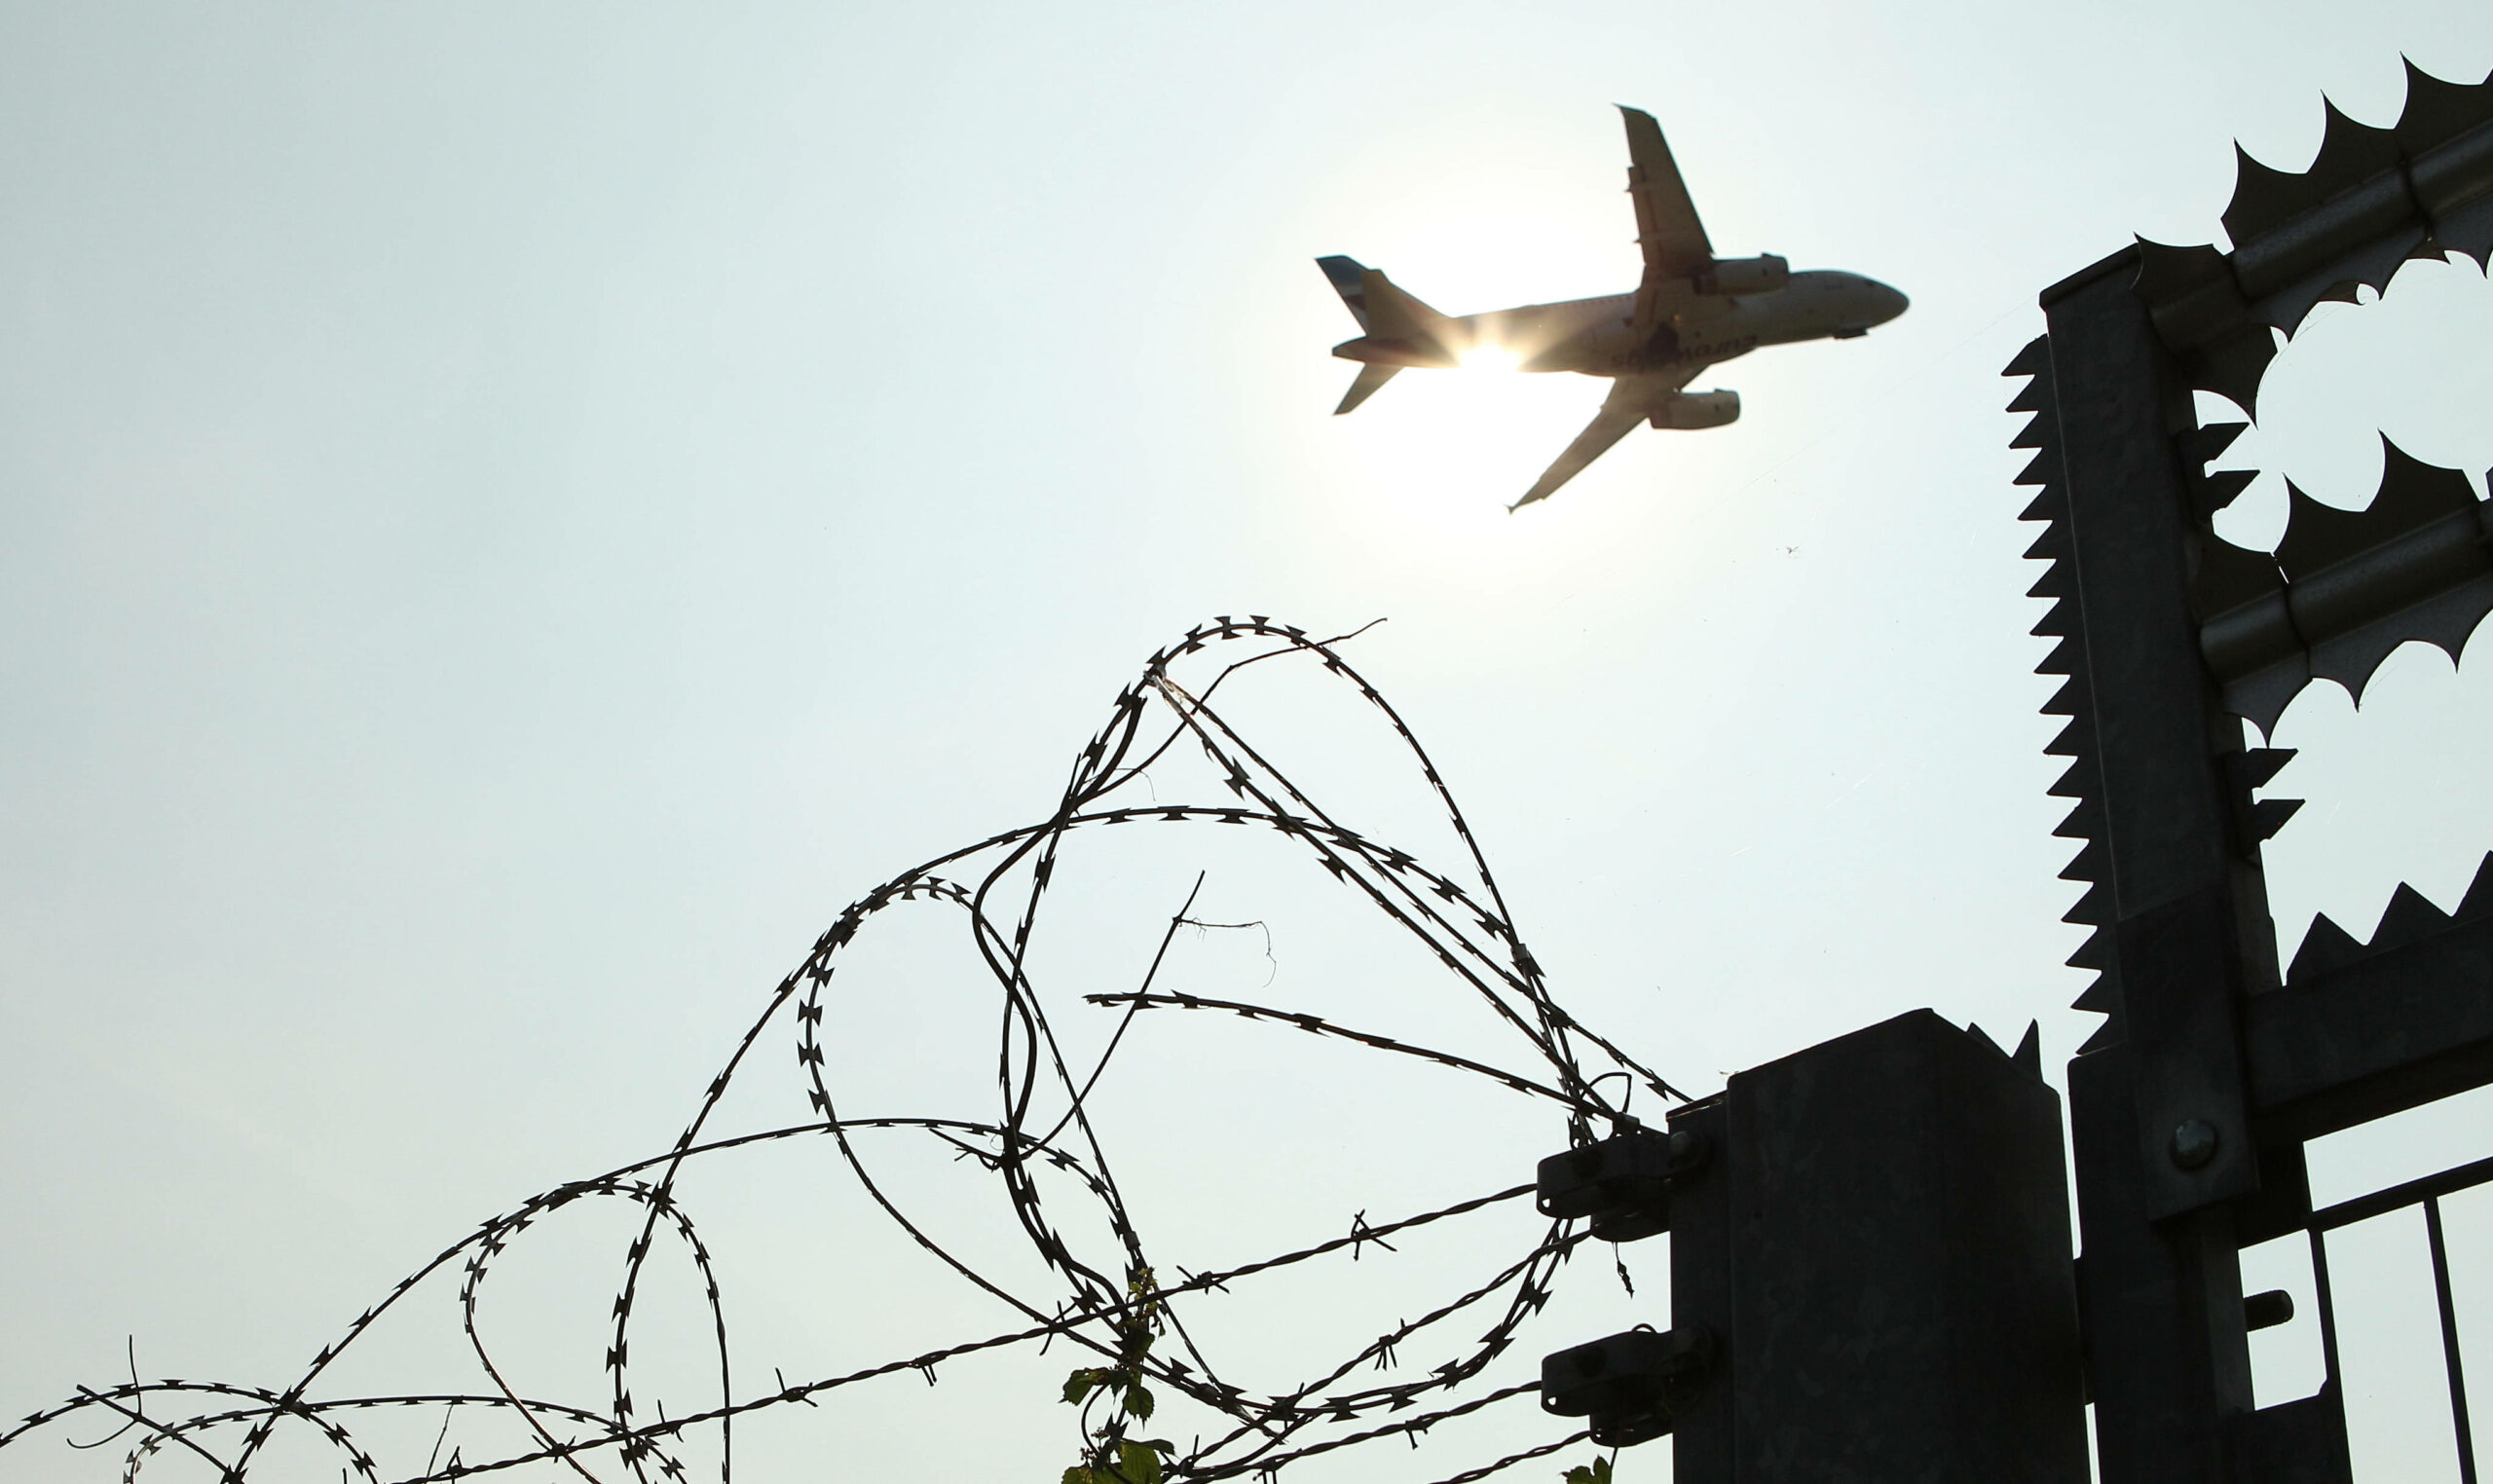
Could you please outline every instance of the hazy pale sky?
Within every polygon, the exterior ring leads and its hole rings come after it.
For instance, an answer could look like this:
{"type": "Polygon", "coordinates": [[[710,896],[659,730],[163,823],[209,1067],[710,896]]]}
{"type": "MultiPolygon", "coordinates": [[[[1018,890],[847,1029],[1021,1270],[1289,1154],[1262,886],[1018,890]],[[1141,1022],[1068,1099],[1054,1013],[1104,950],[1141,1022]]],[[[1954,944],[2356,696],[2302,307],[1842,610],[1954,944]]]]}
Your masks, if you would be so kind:
{"type": "MultiPolygon", "coordinates": [[[[530,1193],[664,1148],[766,996],[847,902],[919,859],[1043,815],[1121,684],[1194,620],[1255,612],[1331,634],[1387,618],[1349,649],[1431,747],[1561,1001],[1690,1088],[1921,1004],[2009,1042],[2036,1018],[2053,1076],[2084,1035],[2050,736],[2002,364],[2039,328],[2038,289],[2131,241],[2219,241],[2235,141],[2287,168],[2317,147],[2323,93],[2374,123],[2400,108],[2400,57],[2468,82],[2493,69],[2493,13],[2476,4],[1250,6],[53,6],[0,1],[0,1415],[138,1371],[280,1385],[402,1273],[530,1193]],[[1601,399],[1589,379],[1411,373],[1337,421],[1352,323],[1311,259],[1350,252],[1450,314],[1628,289],[1638,274],[1616,102],[1658,116],[1719,251],[1867,273],[1912,295],[1912,312],[1863,340],[1765,351],[1699,379],[1743,394],[1730,428],[1634,435],[1544,505],[1505,512],[1601,399]]],[[[1228,1020],[1138,1057],[1133,1185],[1207,1267],[1521,1181],[1564,1127],[1504,1093],[1395,1079],[1228,1020]]],[[[2401,652],[2356,713],[2319,685],[2279,724],[2302,755],[2271,791],[2312,800],[2269,853],[2286,951],[2317,909],[2363,936],[2400,878],[2451,904],[2493,837],[2479,753],[2493,688],[2477,668],[2401,652]]],[[[2477,481],[2493,459],[2493,291],[2466,265],[2411,265],[2378,306],[2326,306],[2275,365],[2232,534],[2274,539],[2287,476],[2334,504],[2368,499],[2382,432],[2477,481]]],[[[1271,922],[1272,957],[1234,934],[1178,940],[1201,983],[1284,1003],[1395,992],[1387,1033],[1460,1042],[1451,1002],[1271,856],[1172,835],[1098,872],[1061,993],[1120,986],[1201,866],[1207,917],[1271,922]]],[[[746,1374],[922,1350],[998,1327],[836,1192],[839,1170],[813,1151],[752,1164],[715,1193],[742,1245],[746,1374]]],[[[826,1457],[955,1478],[1053,1474],[1073,1459],[1061,1355],[794,1422],[742,1460],[753,1477],[812,1476],[826,1457]]],[[[930,928],[860,967],[893,991],[852,1025],[846,1054],[992,1062],[991,1012],[962,988],[959,937],[930,928]]],[[[1361,713],[1308,679],[1242,700],[1357,813],[1416,821],[1361,713]]],[[[1469,1285],[1499,1241],[1322,1280],[1233,1323],[1239,1348],[1289,1372],[1298,1326],[1469,1285]]],[[[592,1405],[613,1241],[580,1237],[595,1271],[513,1270],[507,1332],[592,1405]]],[[[1660,1243],[1632,1301],[1589,1253],[1520,1355],[1659,1317],[1660,1243]]],[[[2442,1468],[2396,1362],[2353,1358],[2378,1467],[2442,1468]]],[[[375,1367],[390,1387],[443,1385],[464,1354],[446,1292],[375,1367]]],[[[1511,1429],[1358,1464],[1361,1478],[1436,1479],[1546,1430],[1527,1414],[1511,1429]]],[[[0,1454],[0,1479],[117,1474],[120,1454],[37,1439],[0,1454]]],[[[2493,1324],[2493,1207],[2451,1206],[2477,1313],[2493,1324]]],[[[2288,1334],[2261,1340],[2263,1396],[2306,1391],[2317,1365],[2288,1334]]],[[[2419,1169],[2481,1150],[2482,1106],[2418,1140],[2419,1169]]],[[[2361,1144],[2315,1163],[2347,1195],[2386,1168],[2361,1144]]],[[[2383,1319],[2381,1357],[2430,1344],[2383,1319]]]]}

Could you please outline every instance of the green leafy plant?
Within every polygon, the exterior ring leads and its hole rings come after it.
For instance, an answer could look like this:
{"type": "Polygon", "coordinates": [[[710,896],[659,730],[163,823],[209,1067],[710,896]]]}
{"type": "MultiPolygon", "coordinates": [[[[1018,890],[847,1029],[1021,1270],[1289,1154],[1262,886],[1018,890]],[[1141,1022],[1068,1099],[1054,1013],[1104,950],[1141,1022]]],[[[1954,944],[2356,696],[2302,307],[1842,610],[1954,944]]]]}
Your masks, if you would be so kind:
{"type": "Polygon", "coordinates": [[[1588,1465],[1579,1465],[1569,1468],[1564,1475],[1565,1484],[1612,1484],[1612,1460],[1601,1457],[1588,1465]]]}
{"type": "Polygon", "coordinates": [[[1129,1309],[1117,1324],[1116,1364],[1078,1368],[1067,1376],[1061,1399],[1084,1408],[1084,1461],[1064,1470],[1060,1484],[1162,1484],[1164,1455],[1174,1454],[1173,1445],[1165,1440],[1129,1438],[1130,1428],[1150,1419],[1156,1403],[1146,1384],[1145,1363],[1163,1321],[1150,1268],[1137,1266],[1128,1277],[1129,1309]],[[1114,1403],[1106,1416],[1095,1426],[1090,1422],[1093,1408],[1103,1400],[1114,1403]]]}

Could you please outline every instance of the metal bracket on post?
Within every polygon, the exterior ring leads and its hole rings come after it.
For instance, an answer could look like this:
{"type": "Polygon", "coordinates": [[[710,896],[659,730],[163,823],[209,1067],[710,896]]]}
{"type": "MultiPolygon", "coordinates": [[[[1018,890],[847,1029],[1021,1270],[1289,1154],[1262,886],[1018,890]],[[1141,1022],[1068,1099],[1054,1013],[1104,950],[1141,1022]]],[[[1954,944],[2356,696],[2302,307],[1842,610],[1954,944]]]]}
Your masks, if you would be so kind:
{"type": "Polygon", "coordinates": [[[1588,1417],[1593,1443],[1604,1447],[1621,1447],[1649,1441],[1669,1432],[1690,1396],[1704,1383],[1714,1360],[1714,1341],[1702,1326],[1684,1325],[1662,1333],[1644,1327],[1552,1354],[1543,1360],[1541,1390],[1543,1408],[1555,1415],[1588,1417]]]}
{"type": "Polygon", "coordinates": [[[1598,1240],[1619,1243],[1641,1240],[1669,1230],[1672,1187],[1700,1168],[1708,1152],[1704,1140],[1693,1132],[1635,1130],[1543,1159],[1538,1166],[1537,1206],[1542,1214],[1554,1219],[1590,1218],[1590,1233],[1598,1240]]]}

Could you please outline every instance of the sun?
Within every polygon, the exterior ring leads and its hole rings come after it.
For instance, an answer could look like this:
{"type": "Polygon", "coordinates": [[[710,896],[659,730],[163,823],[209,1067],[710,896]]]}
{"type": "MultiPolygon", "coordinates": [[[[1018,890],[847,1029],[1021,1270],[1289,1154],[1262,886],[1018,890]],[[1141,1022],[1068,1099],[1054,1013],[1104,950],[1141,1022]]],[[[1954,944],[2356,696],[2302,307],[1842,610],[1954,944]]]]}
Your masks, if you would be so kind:
{"type": "Polygon", "coordinates": [[[1486,344],[1473,347],[1460,353],[1459,362],[1463,368],[1470,371],[1513,372],[1518,368],[1519,358],[1515,352],[1502,346],[1486,344]]]}

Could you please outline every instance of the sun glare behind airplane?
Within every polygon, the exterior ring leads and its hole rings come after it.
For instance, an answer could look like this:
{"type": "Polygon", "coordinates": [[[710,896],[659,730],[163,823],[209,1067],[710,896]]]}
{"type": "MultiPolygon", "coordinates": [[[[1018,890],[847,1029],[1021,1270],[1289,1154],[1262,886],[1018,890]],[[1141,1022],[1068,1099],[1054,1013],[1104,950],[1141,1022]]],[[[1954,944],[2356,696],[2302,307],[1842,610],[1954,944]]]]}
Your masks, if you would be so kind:
{"type": "Polygon", "coordinates": [[[1499,345],[1479,345],[1463,352],[1459,357],[1459,363],[1465,370],[1494,372],[1514,372],[1520,364],[1520,357],[1513,352],[1499,345]]]}

